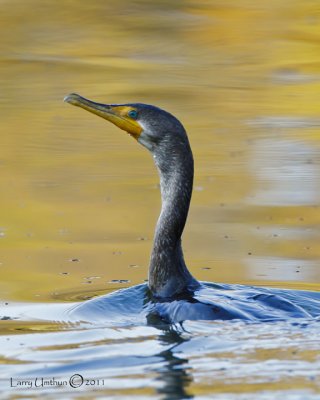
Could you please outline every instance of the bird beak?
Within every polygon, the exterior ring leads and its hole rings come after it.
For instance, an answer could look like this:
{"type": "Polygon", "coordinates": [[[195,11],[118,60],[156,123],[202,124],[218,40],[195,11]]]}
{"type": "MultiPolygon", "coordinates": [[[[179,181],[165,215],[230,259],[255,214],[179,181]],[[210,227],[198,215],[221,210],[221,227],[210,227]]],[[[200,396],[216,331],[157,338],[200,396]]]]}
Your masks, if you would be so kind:
{"type": "Polygon", "coordinates": [[[127,132],[137,140],[142,132],[142,128],[140,124],[135,120],[129,117],[128,113],[132,108],[126,105],[108,105],[94,102],[83,97],[77,94],[72,93],[68,95],[63,100],[68,103],[82,108],[107,120],[111,122],[121,129],[127,132]]]}

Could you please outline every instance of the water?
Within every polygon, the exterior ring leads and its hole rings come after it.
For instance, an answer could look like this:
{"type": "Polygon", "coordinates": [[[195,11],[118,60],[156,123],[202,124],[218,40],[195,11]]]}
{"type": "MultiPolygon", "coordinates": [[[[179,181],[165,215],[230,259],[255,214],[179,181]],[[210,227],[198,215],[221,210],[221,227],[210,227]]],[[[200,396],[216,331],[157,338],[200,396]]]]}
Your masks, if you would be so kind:
{"type": "MultiPolygon", "coordinates": [[[[318,327],[313,323],[299,325],[286,322],[274,324],[250,325],[238,322],[217,323],[189,322],[180,327],[174,326],[159,328],[148,327],[96,328],[63,331],[54,333],[37,333],[12,336],[7,351],[16,357],[17,348],[22,341],[26,350],[19,357],[20,365],[15,365],[15,376],[28,377],[32,383],[36,377],[53,378],[69,381],[74,374],[81,374],[86,381],[80,388],[64,387],[31,388],[17,391],[31,395],[42,394],[73,396],[77,398],[86,398],[88,391],[94,390],[96,396],[106,396],[124,398],[129,395],[138,398],[189,398],[192,393],[199,392],[199,398],[212,398],[213,393],[221,393],[219,398],[234,398],[238,395],[247,393],[243,398],[254,399],[258,392],[262,391],[261,398],[271,398],[278,399],[285,394],[289,399],[312,399],[319,398],[313,393],[318,389],[319,363],[316,356],[318,349],[318,327]],[[34,340],[41,341],[41,345],[34,347],[34,340]],[[96,383],[86,385],[93,379],[96,383]]],[[[8,365],[4,374],[8,378],[12,373],[12,366],[8,365]]]]}
{"type": "Polygon", "coordinates": [[[320,363],[319,356],[320,343],[319,339],[320,293],[259,288],[237,285],[217,285],[202,283],[203,287],[188,299],[178,299],[171,302],[153,299],[145,283],[72,305],[60,304],[8,304],[0,309],[3,321],[3,332],[1,348],[6,350],[5,363],[0,370],[2,376],[1,383],[4,392],[16,391],[21,394],[62,396],[87,398],[87,392],[94,390],[97,397],[102,396],[122,398],[131,395],[170,399],[193,398],[195,393],[200,392],[195,398],[210,398],[213,392],[222,390],[228,398],[236,398],[239,392],[250,389],[245,398],[254,398],[256,390],[268,398],[279,398],[285,394],[290,399],[302,398],[309,399],[318,398],[315,394],[319,388],[320,363]],[[263,389],[266,384],[269,390],[263,389]]]}
{"type": "Polygon", "coordinates": [[[143,284],[146,278],[154,226],[158,216],[160,201],[157,173],[148,154],[126,135],[102,120],[64,104],[62,100],[67,93],[76,92],[94,100],[109,103],[140,102],[154,104],[170,111],[182,121],[188,132],[195,159],[195,189],[183,241],[187,263],[193,275],[203,281],[261,287],[271,291],[291,288],[298,303],[306,290],[319,294],[319,221],[319,92],[319,7],[316,1],[199,1],[195,2],[121,1],[111,3],[100,0],[58,2],[49,0],[1,1],[0,94],[0,188],[0,243],[1,335],[1,398],[27,397],[98,398],[152,398],[279,399],[319,399],[319,357],[318,320],[309,316],[274,321],[186,321],[181,324],[149,319],[138,310],[146,298],[141,294],[122,303],[123,312],[88,323],[87,318],[80,322],[64,312],[90,298],[143,284]],[[19,378],[57,378],[68,382],[66,386],[18,387],[15,380],[19,378]],[[68,380],[76,373],[93,382],[74,389],[68,380]]]}

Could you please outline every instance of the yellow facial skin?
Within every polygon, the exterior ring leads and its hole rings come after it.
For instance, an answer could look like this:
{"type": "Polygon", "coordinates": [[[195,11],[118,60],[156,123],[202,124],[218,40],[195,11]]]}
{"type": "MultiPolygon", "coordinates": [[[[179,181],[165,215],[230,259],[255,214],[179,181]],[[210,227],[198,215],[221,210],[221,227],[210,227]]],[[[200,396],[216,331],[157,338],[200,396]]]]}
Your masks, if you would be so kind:
{"type": "Polygon", "coordinates": [[[134,107],[117,105],[106,105],[94,102],[78,95],[79,94],[70,94],[65,97],[64,101],[68,103],[82,108],[107,120],[111,122],[121,129],[127,132],[137,140],[140,136],[143,130],[141,126],[135,119],[132,118],[127,114],[131,111],[136,109],[134,107]]]}

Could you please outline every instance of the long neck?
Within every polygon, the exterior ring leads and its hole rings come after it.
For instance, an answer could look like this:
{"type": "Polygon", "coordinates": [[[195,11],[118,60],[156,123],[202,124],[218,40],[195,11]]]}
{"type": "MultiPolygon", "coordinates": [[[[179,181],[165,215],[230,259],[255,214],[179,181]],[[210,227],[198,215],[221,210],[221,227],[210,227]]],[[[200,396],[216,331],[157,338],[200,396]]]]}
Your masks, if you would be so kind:
{"type": "Polygon", "coordinates": [[[156,226],[154,241],[149,270],[149,287],[156,296],[161,297],[170,297],[188,290],[191,286],[195,286],[196,282],[188,270],[184,261],[181,243],[181,237],[187,217],[191,198],[193,182],[193,159],[191,150],[188,141],[184,141],[173,146],[171,142],[165,143],[153,154],[160,176],[160,180],[162,203],[161,213],[156,226]]]}

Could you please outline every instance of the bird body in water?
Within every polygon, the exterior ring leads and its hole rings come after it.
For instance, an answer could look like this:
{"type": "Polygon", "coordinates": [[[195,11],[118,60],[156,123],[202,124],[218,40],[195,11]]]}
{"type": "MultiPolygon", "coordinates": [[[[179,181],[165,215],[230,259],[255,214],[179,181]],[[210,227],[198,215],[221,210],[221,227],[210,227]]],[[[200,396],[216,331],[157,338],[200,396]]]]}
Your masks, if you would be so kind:
{"type": "MultiPolygon", "coordinates": [[[[186,319],[225,319],[266,320],[293,317],[312,317],[320,314],[319,301],[319,294],[309,296],[305,291],[296,296],[297,291],[276,290],[226,285],[203,285],[191,275],[184,260],[181,242],[181,238],[187,218],[192,193],[194,169],[193,157],[186,131],[178,119],[169,113],[154,106],[139,103],[125,104],[105,104],[97,103],[75,94],[66,96],[65,101],[95,114],[111,122],[129,134],[151,152],[156,166],[159,172],[162,203],[161,211],[156,227],[150,261],[148,285],[150,290],[149,294],[145,294],[145,284],[127,289],[127,296],[135,300],[135,305],[150,316],[156,314],[167,322],[180,322],[186,319]]],[[[102,296],[76,307],[82,317],[88,314],[88,319],[103,316],[106,311],[114,318],[119,309],[116,305],[127,303],[124,299],[125,294],[116,292],[113,296],[102,296]]]]}

